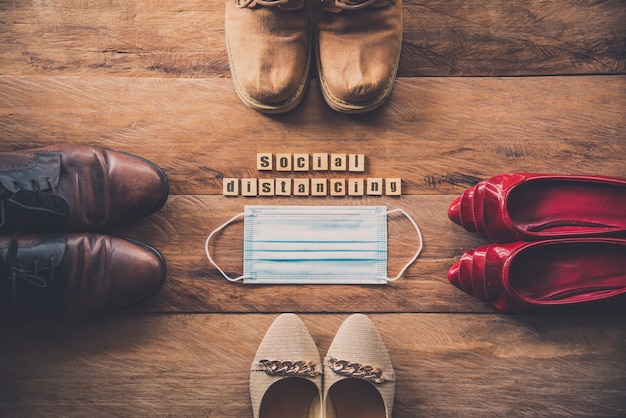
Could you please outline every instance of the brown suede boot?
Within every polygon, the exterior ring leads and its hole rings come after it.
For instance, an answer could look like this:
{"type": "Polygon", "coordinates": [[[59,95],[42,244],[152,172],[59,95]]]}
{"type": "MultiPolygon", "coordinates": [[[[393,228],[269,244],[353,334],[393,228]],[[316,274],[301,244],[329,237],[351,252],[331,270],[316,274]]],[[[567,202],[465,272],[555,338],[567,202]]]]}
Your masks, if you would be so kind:
{"type": "Polygon", "coordinates": [[[309,77],[311,54],[311,29],[310,16],[303,0],[227,0],[225,11],[225,27],[226,43],[232,78],[236,91],[241,99],[247,106],[264,113],[281,113],[291,110],[299,104],[305,92],[309,77]]]}
{"type": "Polygon", "coordinates": [[[402,45],[402,0],[322,0],[321,7],[315,15],[315,22],[317,33],[317,67],[320,84],[325,100],[333,110],[348,113],[360,113],[370,111],[380,106],[391,93],[395,79],[402,45]]]}
{"type": "Polygon", "coordinates": [[[25,234],[12,237],[0,236],[0,311],[39,312],[61,313],[67,317],[80,317],[98,315],[135,303],[157,292],[163,286],[166,276],[166,265],[163,256],[150,246],[130,240],[95,234],[25,234]]]}

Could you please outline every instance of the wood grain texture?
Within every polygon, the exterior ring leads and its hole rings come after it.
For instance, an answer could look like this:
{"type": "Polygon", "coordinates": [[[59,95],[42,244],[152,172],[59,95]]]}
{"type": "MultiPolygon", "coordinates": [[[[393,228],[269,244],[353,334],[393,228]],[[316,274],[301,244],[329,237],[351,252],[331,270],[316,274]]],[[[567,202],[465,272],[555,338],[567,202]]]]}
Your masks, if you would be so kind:
{"type": "MultiPolygon", "coordinates": [[[[64,142],[104,146],[140,155],[161,165],[169,176],[172,194],[163,209],[149,218],[102,232],[134,238],[159,248],[168,261],[168,280],[158,295],[108,317],[69,323],[43,316],[0,317],[0,417],[43,416],[176,416],[234,418],[251,416],[248,388],[248,367],[263,336],[278,312],[299,312],[324,356],[341,322],[352,312],[368,312],[388,347],[398,377],[394,417],[619,417],[626,416],[626,363],[625,298],[607,304],[505,315],[448,284],[445,272],[465,251],[488,242],[447,220],[446,207],[462,190],[491,175],[513,171],[581,173],[626,177],[626,3],[622,0],[404,1],[403,47],[397,83],[388,102],[375,112],[354,116],[335,113],[326,106],[314,79],[301,106],[286,115],[266,116],[244,107],[233,90],[224,43],[224,0],[117,0],[0,0],[0,152],[64,142]],[[250,204],[379,205],[404,208],[419,224],[424,235],[424,252],[399,281],[385,286],[253,286],[227,282],[207,261],[203,248],[208,233],[250,204]],[[337,152],[366,154],[367,168],[362,177],[400,177],[404,196],[348,198],[222,197],[222,177],[279,178],[278,172],[257,172],[255,153],[337,152]]],[[[242,222],[237,222],[216,236],[210,246],[217,261],[231,276],[242,273],[242,222]]],[[[392,275],[412,255],[417,239],[407,222],[395,214],[389,221],[389,271],[392,275]]],[[[314,173],[290,173],[285,176],[313,178],[314,173]]]]}
{"type": "MultiPolygon", "coordinates": [[[[0,341],[0,412],[5,416],[48,416],[52,410],[58,416],[174,416],[241,417],[251,416],[248,388],[249,368],[259,343],[276,315],[220,315],[126,316],[82,324],[62,324],[46,320],[26,320],[20,326],[3,320],[0,325],[3,337],[0,341]]],[[[456,417],[495,416],[579,416],[584,417],[619,416],[626,413],[623,395],[626,385],[623,317],[528,316],[441,314],[370,315],[388,349],[397,376],[394,418],[412,418],[419,416],[456,417]]],[[[301,315],[323,357],[341,323],[349,315],[301,315]]]]}
{"type": "MultiPolygon", "coordinates": [[[[0,74],[74,75],[152,77],[230,77],[224,42],[224,0],[152,1],[148,0],[109,2],[66,0],[44,3],[33,1],[1,0],[0,8],[0,45],[8,45],[0,51],[0,74]]],[[[578,74],[624,74],[626,66],[626,9],[622,0],[594,2],[586,0],[566,1],[525,0],[512,3],[506,0],[473,2],[416,0],[403,3],[404,26],[402,55],[399,70],[400,76],[496,76],[578,74]]]]}
{"type": "MultiPolygon", "coordinates": [[[[168,263],[168,281],[159,294],[135,308],[144,311],[171,312],[270,312],[283,311],[306,312],[347,312],[358,311],[381,312],[450,312],[472,310],[491,313],[492,309],[466,295],[447,282],[447,270],[465,250],[486,243],[483,239],[466,232],[447,219],[446,211],[450,196],[412,196],[399,199],[387,198],[362,198],[336,202],[347,205],[387,205],[389,209],[400,207],[408,211],[421,227],[425,240],[424,248],[420,257],[401,279],[391,284],[381,286],[309,285],[292,286],[284,285],[268,285],[258,286],[228,281],[209,263],[204,250],[205,241],[210,232],[244,209],[244,204],[277,205],[311,205],[310,198],[293,199],[255,198],[251,201],[243,198],[229,199],[218,196],[174,196],[161,212],[142,222],[111,232],[147,242],[162,251],[168,263]]],[[[213,239],[209,247],[215,261],[231,277],[239,277],[243,272],[243,221],[234,223],[213,239]]],[[[389,246],[389,274],[394,277],[417,250],[419,240],[410,223],[400,215],[390,215],[388,222],[389,246]]]]}
{"type": "MultiPolygon", "coordinates": [[[[488,243],[486,239],[470,233],[447,219],[447,208],[453,196],[406,196],[399,199],[374,197],[332,201],[331,204],[360,205],[384,205],[390,208],[404,208],[421,227],[425,245],[420,256],[398,281],[386,285],[358,286],[334,285],[254,285],[228,282],[209,262],[204,251],[205,240],[212,231],[243,210],[246,204],[273,205],[312,205],[310,198],[226,198],[219,196],[173,196],[159,213],[139,223],[114,229],[111,233],[146,242],[163,252],[168,264],[168,279],[164,287],[157,295],[142,303],[134,306],[132,310],[146,312],[233,312],[275,312],[279,311],[300,312],[423,312],[495,312],[494,308],[466,294],[450,284],[447,279],[447,270],[466,251],[488,243]]],[[[243,221],[237,221],[214,237],[209,246],[212,256],[219,266],[232,278],[240,276],[243,272],[243,221]]],[[[388,220],[389,275],[394,276],[414,254],[419,242],[416,233],[408,221],[402,215],[391,215],[388,220]]],[[[625,313],[624,307],[617,303],[592,307],[606,312],[625,313]]]]}
{"type": "MultiPolygon", "coordinates": [[[[240,102],[229,79],[181,79],[0,76],[0,129],[3,134],[0,151],[62,142],[87,143],[107,146],[143,156],[162,166],[170,177],[174,194],[222,194],[222,177],[281,177],[277,172],[263,173],[256,170],[256,153],[334,152],[365,153],[367,160],[365,176],[403,178],[403,194],[445,194],[458,193],[482,179],[507,171],[582,173],[626,176],[622,157],[626,152],[626,76],[545,77],[529,78],[400,78],[389,100],[380,110],[364,115],[352,116],[335,113],[325,105],[316,83],[312,83],[303,104],[290,114],[269,117],[247,108],[240,102]]],[[[288,177],[312,177],[313,173],[289,173],[288,177]]]]}

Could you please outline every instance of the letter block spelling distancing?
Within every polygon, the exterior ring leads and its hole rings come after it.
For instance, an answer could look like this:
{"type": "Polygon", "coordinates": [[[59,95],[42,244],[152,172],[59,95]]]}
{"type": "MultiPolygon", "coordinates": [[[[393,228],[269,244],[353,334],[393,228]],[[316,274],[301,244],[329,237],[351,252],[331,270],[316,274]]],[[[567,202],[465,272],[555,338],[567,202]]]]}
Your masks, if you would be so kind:
{"type": "Polygon", "coordinates": [[[256,178],[244,178],[241,182],[241,194],[244,196],[257,196],[257,186],[258,182],[256,178]]]}
{"type": "Polygon", "coordinates": [[[344,179],[331,179],[330,182],[330,195],[333,196],[345,196],[346,192],[345,188],[346,180],[344,179]]]}
{"type": "Polygon", "coordinates": [[[292,179],[288,178],[277,178],[275,181],[275,195],[278,196],[290,196],[292,193],[292,179]]]}
{"type": "MultiPolygon", "coordinates": [[[[257,178],[223,178],[223,196],[244,196],[248,197],[261,196],[366,196],[402,196],[402,180],[398,178],[324,178],[280,178],[275,179],[257,178]]],[[[280,153],[275,155],[271,153],[257,153],[257,170],[283,172],[332,171],[365,172],[366,158],[364,154],[330,153],[296,153],[292,154],[280,153]]]]}
{"type": "Polygon", "coordinates": [[[327,194],[327,179],[323,178],[314,178],[312,179],[311,180],[311,196],[326,196],[327,194]]]}
{"type": "Polygon", "coordinates": [[[401,179],[399,178],[388,178],[386,179],[385,180],[385,195],[392,196],[399,196],[402,194],[401,191],[401,179]]]}
{"type": "Polygon", "coordinates": [[[310,192],[310,180],[308,179],[294,179],[293,182],[293,195],[296,196],[308,196],[310,192]]]}
{"type": "Polygon", "coordinates": [[[267,179],[245,178],[241,179],[233,178],[223,178],[223,196],[243,196],[247,197],[262,196],[349,196],[380,196],[384,195],[391,196],[401,196],[401,178],[369,178],[365,179],[355,178],[343,179],[333,178],[329,179],[325,178],[299,179],[285,178],[267,179]]]}
{"type": "Polygon", "coordinates": [[[274,196],[274,187],[275,183],[273,179],[259,179],[259,186],[258,184],[259,192],[259,196],[274,196]]]}

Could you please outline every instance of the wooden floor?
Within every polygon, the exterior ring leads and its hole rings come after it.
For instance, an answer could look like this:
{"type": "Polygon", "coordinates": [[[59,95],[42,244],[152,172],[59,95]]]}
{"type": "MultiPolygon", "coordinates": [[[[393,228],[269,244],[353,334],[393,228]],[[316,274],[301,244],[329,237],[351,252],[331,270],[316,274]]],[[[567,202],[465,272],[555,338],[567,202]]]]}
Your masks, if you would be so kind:
{"type": "MultiPolygon", "coordinates": [[[[103,319],[73,322],[40,316],[0,320],[0,417],[41,416],[194,416],[236,418],[252,416],[248,392],[248,369],[260,340],[278,312],[298,312],[324,355],[342,321],[352,312],[368,312],[388,347],[397,375],[395,417],[626,416],[626,301],[565,310],[504,314],[454,288],[446,279],[447,269],[466,251],[487,242],[448,221],[446,209],[464,189],[495,174],[513,171],[596,174],[626,177],[626,3],[622,1],[404,0],[404,41],[397,83],[386,105],[372,113],[355,117],[334,112],[326,106],[314,79],[301,106],[286,115],[266,116],[245,108],[234,92],[224,45],[223,0],[150,1],[0,0],[0,152],[65,142],[105,146],[140,155],[162,166],[170,178],[172,195],[163,210],[147,219],[109,232],[141,240],[161,250],[169,265],[167,283],[159,294],[145,302],[103,319]],[[383,205],[407,209],[423,230],[425,246],[422,255],[400,280],[386,286],[299,285],[253,286],[227,282],[204,256],[204,240],[211,231],[250,204],[283,205],[383,205]],[[366,177],[402,177],[404,194],[399,197],[222,197],[222,178],[277,177],[277,173],[256,171],[256,153],[361,153],[367,155],[366,177]]],[[[242,272],[242,224],[238,222],[217,237],[214,248],[218,262],[233,276],[242,272]]],[[[400,217],[392,217],[389,226],[390,275],[396,273],[412,252],[417,240],[400,217]]],[[[312,177],[312,173],[289,173],[289,177],[312,177]]]]}

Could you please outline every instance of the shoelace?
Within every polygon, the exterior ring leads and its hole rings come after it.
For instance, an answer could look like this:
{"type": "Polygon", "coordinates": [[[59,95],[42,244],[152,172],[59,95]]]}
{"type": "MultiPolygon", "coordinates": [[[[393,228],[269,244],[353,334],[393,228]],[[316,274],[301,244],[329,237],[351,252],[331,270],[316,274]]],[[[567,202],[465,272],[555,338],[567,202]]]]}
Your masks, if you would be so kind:
{"type": "Polygon", "coordinates": [[[11,282],[12,292],[12,311],[15,312],[17,303],[17,281],[21,280],[37,288],[45,288],[49,286],[54,287],[55,282],[53,259],[49,256],[48,277],[40,274],[40,269],[36,261],[32,271],[28,271],[20,264],[17,256],[18,252],[18,233],[12,237],[8,246],[5,261],[0,258],[0,273],[6,272],[9,276],[0,282],[0,287],[11,282]]]}
{"type": "Polygon", "coordinates": [[[240,8],[253,7],[254,5],[267,6],[265,7],[279,6],[288,2],[290,0],[244,0],[240,2],[238,2],[238,7],[240,8]]]}
{"type": "MultiPolygon", "coordinates": [[[[37,181],[31,180],[32,187],[36,196],[35,201],[36,208],[45,208],[60,216],[66,216],[66,214],[60,210],[58,202],[59,197],[55,187],[51,179],[46,177],[46,181],[50,187],[51,192],[48,192],[41,190],[37,181]],[[52,198],[51,203],[48,199],[44,199],[44,196],[51,196],[52,198]]],[[[18,190],[13,193],[10,192],[0,185],[0,230],[3,228],[6,222],[6,204],[11,203],[28,208],[34,207],[26,205],[24,199],[20,199],[22,193],[27,193],[17,182],[15,185],[18,190]]]]}
{"type": "Polygon", "coordinates": [[[368,7],[378,0],[335,0],[335,5],[340,8],[344,10],[356,10],[368,7]]]}

